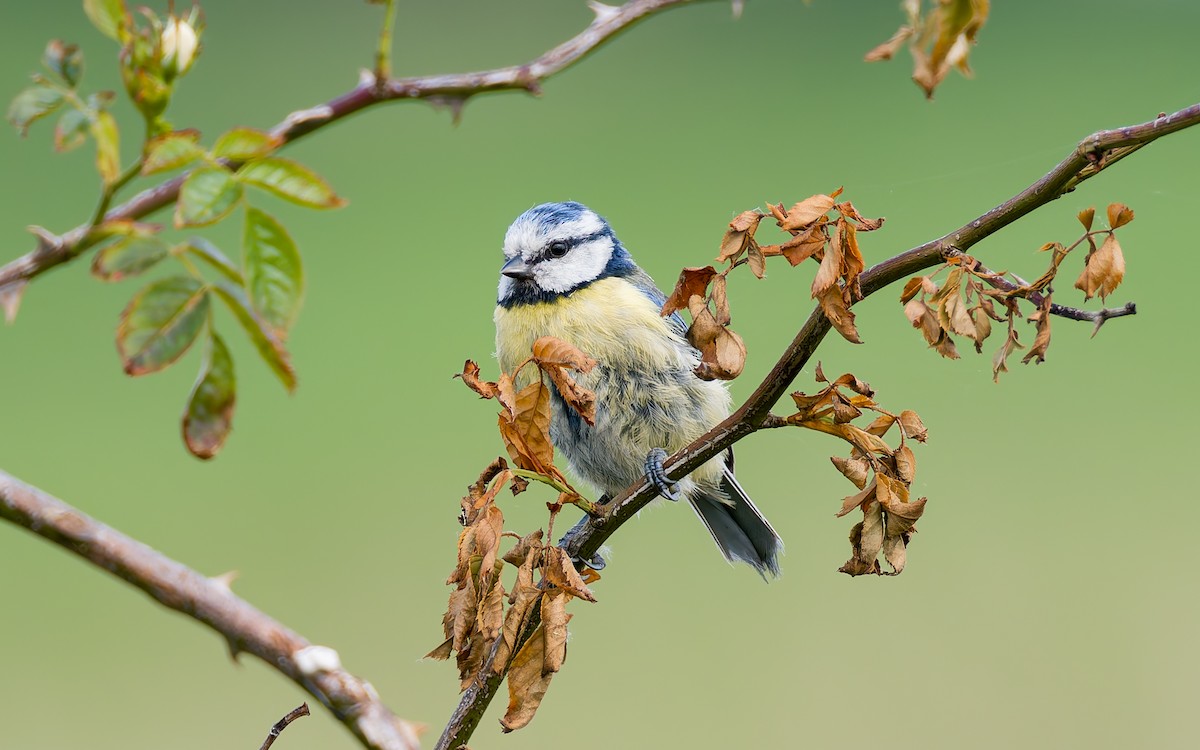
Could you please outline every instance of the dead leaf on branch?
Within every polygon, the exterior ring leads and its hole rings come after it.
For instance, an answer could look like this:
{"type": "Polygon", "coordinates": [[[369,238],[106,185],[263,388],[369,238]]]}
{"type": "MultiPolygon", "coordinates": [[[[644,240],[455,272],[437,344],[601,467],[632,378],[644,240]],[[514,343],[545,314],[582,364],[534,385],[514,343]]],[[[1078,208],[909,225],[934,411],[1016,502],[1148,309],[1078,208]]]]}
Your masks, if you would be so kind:
{"type": "Polygon", "coordinates": [[[1073,286],[1085,293],[1085,300],[1098,296],[1103,300],[1116,289],[1123,279],[1125,272],[1125,260],[1119,243],[1114,233],[1110,233],[1098,249],[1087,257],[1083,270],[1073,286]]]}
{"type": "Polygon", "coordinates": [[[890,39],[870,50],[864,57],[866,62],[890,60],[906,41],[913,59],[913,79],[924,91],[928,99],[932,97],[934,91],[953,67],[969,78],[972,74],[968,62],[969,51],[989,14],[989,0],[933,0],[928,8],[922,0],[907,0],[903,5],[907,20],[890,39]]]}

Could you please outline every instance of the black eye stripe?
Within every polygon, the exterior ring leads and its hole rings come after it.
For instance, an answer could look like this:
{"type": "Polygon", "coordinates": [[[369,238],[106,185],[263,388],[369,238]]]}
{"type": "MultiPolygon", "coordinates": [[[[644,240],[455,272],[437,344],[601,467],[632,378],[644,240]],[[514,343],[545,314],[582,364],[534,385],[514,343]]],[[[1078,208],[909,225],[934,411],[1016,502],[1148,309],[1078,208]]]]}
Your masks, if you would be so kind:
{"type": "Polygon", "coordinates": [[[565,242],[567,246],[566,250],[562,255],[556,256],[551,253],[549,248],[551,243],[547,243],[539,255],[539,260],[546,259],[552,259],[556,257],[562,257],[570,250],[578,246],[606,237],[612,237],[611,230],[606,227],[591,234],[582,236],[563,238],[559,238],[551,242],[565,242]]]}

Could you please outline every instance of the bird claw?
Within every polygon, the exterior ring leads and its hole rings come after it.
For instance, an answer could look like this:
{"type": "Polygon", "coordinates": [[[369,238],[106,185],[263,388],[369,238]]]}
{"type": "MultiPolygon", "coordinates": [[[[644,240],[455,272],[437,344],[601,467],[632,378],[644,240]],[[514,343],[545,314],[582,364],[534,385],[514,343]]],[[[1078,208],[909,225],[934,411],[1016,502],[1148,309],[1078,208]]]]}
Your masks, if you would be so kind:
{"type": "Polygon", "coordinates": [[[586,559],[574,552],[576,540],[586,525],[588,519],[586,515],[562,536],[557,545],[564,549],[573,563],[584,565],[594,570],[599,571],[605,568],[607,563],[599,553],[592,555],[590,559],[586,559]]]}
{"type": "Polygon", "coordinates": [[[647,479],[657,490],[660,495],[673,502],[677,502],[681,496],[674,485],[667,478],[663,463],[668,456],[667,452],[661,448],[654,448],[647,456],[645,462],[645,472],[647,479]]]}

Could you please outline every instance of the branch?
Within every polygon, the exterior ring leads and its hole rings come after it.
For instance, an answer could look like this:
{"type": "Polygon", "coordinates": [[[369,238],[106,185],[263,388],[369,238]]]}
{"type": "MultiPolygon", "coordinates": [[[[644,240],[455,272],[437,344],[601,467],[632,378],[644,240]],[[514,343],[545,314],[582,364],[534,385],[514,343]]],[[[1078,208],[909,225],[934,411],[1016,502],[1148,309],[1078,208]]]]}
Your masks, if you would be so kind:
{"type": "MultiPolygon", "coordinates": [[[[632,0],[620,6],[607,6],[594,1],[590,5],[596,15],[590,25],[577,35],[526,64],[470,73],[381,80],[366,70],[355,88],[320,105],[291,113],[270,131],[285,145],[367,108],[385,102],[403,100],[424,100],[451,107],[456,120],[466,100],[479,94],[518,90],[540,95],[542,82],[572,65],[617,35],[651,14],[697,0],[632,0]]],[[[89,236],[91,224],[85,224],[58,236],[40,237],[37,249],[0,267],[0,301],[16,299],[27,282],[47,271],[79,256],[98,240],[89,236]]],[[[96,218],[108,221],[141,219],[170,205],[178,198],[180,188],[189,173],[185,173],[133,196],[127,201],[96,218]]],[[[10,317],[15,313],[15,301],[11,301],[10,317]]]]}
{"type": "Polygon", "coordinates": [[[299,718],[311,715],[307,703],[302,703],[300,706],[290,712],[272,726],[259,750],[269,750],[282,731],[288,727],[293,722],[299,718]]]}
{"type": "Polygon", "coordinates": [[[313,644],[233,594],[224,578],[210,578],[93,519],[65,503],[0,471],[0,517],[51,541],[146,592],[158,602],[207,625],[224,637],[233,656],[248,652],[284,674],[329,709],[370,750],[415,750],[419,745],[415,726],[395,716],[380,700],[372,685],[342,669],[335,650],[313,644]]]}
{"type": "MultiPolygon", "coordinates": [[[[1134,151],[1166,135],[1200,123],[1200,103],[1143,124],[1098,132],[1082,140],[1071,154],[1030,187],[954,231],[873,266],[859,277],[863,298],[961,252],[1031,212],[1073,190],[1078,185],[1134,151]]],[[[781,426],[769,411],[786,391],[832,327],[820,307],[816,308],[766,378],[743,405],[709,432],[663,462],[669,480],[676,481],[758,429],[781,426]]],[[[657,491],[643,477],[602,507],[603,515],[589,518],[582,531],[573,537],[572,555],[589,560],[611,535],[657,496],[657,491]]],[[[437,750],[456,750],[465,743],[497,691],[506,671],[498,675],[484,669],[489,678],[466,689],[437,746],[437,750]]],[[[1073,311],[1100,324],[1106,319],[1136,312],[1132,303],[1121,310],[1073,311]]],[[[1059,313],[1071,318],[1071,308],[1061,308],[1059,313]]]]}

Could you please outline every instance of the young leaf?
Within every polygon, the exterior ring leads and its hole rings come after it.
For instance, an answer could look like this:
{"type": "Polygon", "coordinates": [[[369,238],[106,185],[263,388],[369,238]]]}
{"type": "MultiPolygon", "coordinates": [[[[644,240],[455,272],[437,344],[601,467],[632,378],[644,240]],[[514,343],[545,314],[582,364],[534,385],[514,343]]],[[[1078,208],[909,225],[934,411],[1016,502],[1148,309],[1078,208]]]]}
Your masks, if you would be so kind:
{"type": "Polygon", "coordinates": [[[71,108],[65,110],[59,118],[54,131],[54,147],[56,151],[62,153],[70,151],[84,143],[89,132],[90,122],[86,114],[76,109],[71,108]]]}
{"type": "Polygon", "coordinates": [[[96,143],[96,162],[97,170],[106,185],[110,185],[116,181],[120,174],[119,131],[114,117],[108,111],[98,111],[90,124],[91,134],[96,143]]]}
{"type": "Polygon", "coordinates": [[[232,174],[228,169],[218,166],[198,168],[188,175],[181,187],[176,207],[174,224],[177,228],[208,225],[219,221],[231,212],[242,198],[243,190],[242,185],[234,179],[232,174]]]}
{"type": "Polygon", "coordinates": [[[131,235],[105,247],[96,254],[92,267],[92,274],[102,280],[112,282],[140,274],[155,265],[169,254],[169,246],[156,235],[131,235]]]}
{"type": "Polygon", "coordinates": [[[77,45],[64,43],[60,40],[54,39],[48,43],[43,55],[43,64],[66,83],[68,87],[74,89],[78,83],[82,73],[82,54],[77,45]]]}
{"type": "Polygon", "coordinates": [[[238,170],[235,177],[244,183],[265,189],[287,200],[300,205],[315,208],[335,208],[343,206],[346,202],[337,196],[323,178],[300,164],[291,160],[275,157],[251,160],[238,170]]]}
{"type": "Polygon", "coordinates": [[[212,150],[212,157],[240,162],[267,156],[282,144],[282,139],[266,132],[250,128],[234,128],[219,137],[212,150]]]}
{"type": "Polygon", "coordinates": [[[205,151],[198,143],[200,134],[197,130],[184,130],[170,133],[152,139],[147,146],[147,155],[141,170],[142,175],[150,175],[168,171],[188,165],[205,156],[205,151]]]}
{"type": "Polygon", "coordinates": [[[209,459],[215,456],[225,441],[231,429],[235,400],[236,382],[232,359],[222,339],[210,328],[209,346],[206,358],[201,368],[199,378],[193,387],[182,422],[183,437],[190,453],[202,459],[209,459]]]}
{"type": "Polygon", "coordinates": [[[300,256],[294,243],[281,224],[271,216],[256,208],[247,208],[243,247],[246,287],[252,307],[278,338],[285,338],[300,309],[304,285],[303,271],[300,256]]]}
{"type": "Polygon", "coordinates": [[[242,274],[229,258],[222,253],[215,245],[202,237],[195,236],[188,239],[185,245],[186,252],[209,265],[239,287],[244,285],[242,274]]]}
{"type": "Polygon", "coordinates": [[[244,292],[240,287],[235,287],[223,281],[218,281],[213,287],[213,291],[224,301],[248,335],[260,355],[289,392],[293,392],[297,384],[295,372],[290,360],[290,355],[266,324],[261,321],[252,309],[244,292]]]}
{"type": "Polygon", "coordinates": [[[23,90],[12,100],[7,111],[7,118],[17,130],[21,136],[25,136],[30,125],[37,120],[55,111],[63,102],[63,96],[56,90],[44,85],[35,85],[23,90]]]}
{"type": "Polygon", "coordinates": [[[84,11],[95,27],[102,33],[112,39],[120,41],[126,16],[126,10],[123,0],[84,0],[84,11]]]}
{"type": "Polygon", "coordinates": [[[192,277],[177,276],[160,280],[145,287],[136,294],[121,315],[117,331],[117,346],[127,375],[136,376],[164,369],[181,356],[190,346],[198,334],[207,317],[209,306],[208,288],[192,277]]]}

